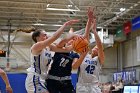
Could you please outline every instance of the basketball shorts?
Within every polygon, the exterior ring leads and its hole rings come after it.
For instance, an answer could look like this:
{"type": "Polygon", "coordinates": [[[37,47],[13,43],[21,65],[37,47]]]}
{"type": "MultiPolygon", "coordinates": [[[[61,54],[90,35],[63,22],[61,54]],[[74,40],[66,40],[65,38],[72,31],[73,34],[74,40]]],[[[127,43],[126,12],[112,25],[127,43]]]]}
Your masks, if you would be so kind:
{"type": "Polygon", "coordinates": [[[61,80],[63,81],[56,80],[48,79],[46,80],[47,84],[47,87],[50,93],[74,93],[74,89],[72,84],[71,81],[72,80],[63,80],[65,81],[61,80]]]}
{"type": "Polygon", "coordinates": [[[100,87],[99,89],[98,85],[88,84],[79,84],[77,83],[76,89],[76,93],[102,93],[100,87]]]}
{"type": "Polygon", "coordinates": [[[32,73],[28,73],[25,84],[26,89],[28,93],[48,93],[48,91],[45,85],[45,80],[41,79],[39,76],[32,73]]]}

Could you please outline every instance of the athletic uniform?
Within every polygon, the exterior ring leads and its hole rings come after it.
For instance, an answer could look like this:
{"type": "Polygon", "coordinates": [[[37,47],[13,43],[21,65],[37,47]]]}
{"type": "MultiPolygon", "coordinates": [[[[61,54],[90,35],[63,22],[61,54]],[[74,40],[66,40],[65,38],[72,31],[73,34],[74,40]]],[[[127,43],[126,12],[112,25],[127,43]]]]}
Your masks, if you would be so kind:
{"type": "Polygon", "coordinates": [[[101,91],[99,87],[98,86],[99,79],[99,75],[101,68],[98,57],[97,56],[93,58],[91,58],[91,55],[87,54],[79,69],[79,73],[78,82],[76,88],[76,93],[101,93],[101,91]]]}
{"type": "Polygon", "coordinates": [[[26,89],[28,93],[46,93],[47,89],[44,84],[45,84],[45,80],[47,76],[48,65],[50,64],[51,60],[51,54],[49,50],[49,48],[45,49],[43,49],[41,53],[38,55],[32,55],[31,58],[32,59],[31,62],[32,62],[31,67],[27,69],[28,73],[26,80],[26,84],[25,82],[26,89]]]}
{"type": "Polygon", "coordinates": [[[48,79],[46,80],[47,84],[47,87],[50,93],[73,93],[74,89],[72,84],[71,81],[71,77],[72,63],[74,58],[79,58],[79,55],[75,53],[71,52],[69,53],[55,53],[53,60],[53,63],[51,65],[51,69],[49,70],[48,79]]]}

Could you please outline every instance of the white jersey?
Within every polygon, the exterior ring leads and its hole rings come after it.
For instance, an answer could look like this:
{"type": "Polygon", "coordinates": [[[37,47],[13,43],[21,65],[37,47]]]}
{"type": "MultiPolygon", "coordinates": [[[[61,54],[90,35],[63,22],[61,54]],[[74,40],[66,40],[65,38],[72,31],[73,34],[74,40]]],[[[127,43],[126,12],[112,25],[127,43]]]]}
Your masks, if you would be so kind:
{"type": "Polygon", "coordinates": [[[79,84],[89,83],[94,84],[99,82],[99,75],[101,68],[99,61],[98,56],[97,56],[93,58],[92,59],[91,55],[87,54],[80,67],[80,69],[78,81],[79,84]]]}
{"type": "Polygon", "coordinates": [[[33,74],[37,75],[41,76],[42,79],[46,79],[47,75],[48,68],[51,61],[51,57],[52,59],[51,54],[49,48],[45,48],[47,49],[43,49],[39,55],[34,55],[31,53],[32,54],[31,57],[31,67],[30,67],[26,70],[30,73],[35,73],[33,74]]]}

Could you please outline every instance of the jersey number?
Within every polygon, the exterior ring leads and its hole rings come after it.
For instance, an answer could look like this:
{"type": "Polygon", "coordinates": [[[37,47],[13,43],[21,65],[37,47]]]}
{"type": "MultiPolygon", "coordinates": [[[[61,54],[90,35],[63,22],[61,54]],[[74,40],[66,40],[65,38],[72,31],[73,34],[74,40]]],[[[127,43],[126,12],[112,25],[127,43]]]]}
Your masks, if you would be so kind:
{"type": "Polygon", "coordinates": [[[95,66],[93,65],[88,65],[85,70],[86,70],[88,74],[93,74],[94,69],[95,71],[95,66]]]}
{"type": "Polygon", "coordinates": [[[66,66],[69,61],[68,59],[62,58],[61,57],[61,61],[59,65],[59,66],[66,67],[66,66]]]}

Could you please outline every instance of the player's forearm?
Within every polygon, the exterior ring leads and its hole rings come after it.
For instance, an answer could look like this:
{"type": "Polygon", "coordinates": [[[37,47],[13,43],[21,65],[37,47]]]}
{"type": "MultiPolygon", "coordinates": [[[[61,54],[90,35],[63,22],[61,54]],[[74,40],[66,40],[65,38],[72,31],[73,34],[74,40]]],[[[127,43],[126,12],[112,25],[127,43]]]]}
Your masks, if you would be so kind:
{"type": "Polygon", "coordinates": [[[6,86],[10,86],[8,78],[5,72],[0,72],[0,74],[6,85],[6,86]]]}
{"type": "Polygon", "coordinates": [[[60,35],[61,35],[64,30],[65,27],[69,25],[72,25],[74,23],[79,22],[79,20],[72,20],[65,22],[56,32],[53,36],[56,40],[60,35]]]}
{"type": "Polygon", "coordinates": [[[45,43],[42,43],[41,47],[42,46],[41,50],[42,49],[46,47],[47,46],[48,46],[57,39],[58,39],[63,32],[65,27],[66,27],[66,24],[65,24],[59,28],[53,35],[54,36],[52,36],[44,41],[43,42],[45,43]]]}
{"type": "Polygon", "coordinates": [[[87,53],[80,55],[80,57],[77,61],[72,64],[72,68],[74,69],[78,69],[79,67],[82,63],[87,53]]]}
{"type": "Polygon", "coordinates": [[[88,19],[85,30],[85,36],[89,41],[89,35],[92,23],[92,19],[88,19]]]}
{"type": "Polygon", "coordinates": [[[54,33],[52,37],[53,37],[54,41],[55,40],[60,37],[60,36],[63,32],[66,26],[67,26],[65,22],[63,25],[64,26],[62,26],[54,33]]]}
{"type": "Polygon", "coordinates": [[[60,41],[57,45],[57,47],[65,47],[63,46],[75,37],[75,35],[73,34],[69,36],[60,41]]]}
{"type": "Polygon", "coordinates": [[[49,44],[49,45],[53,42],[60,37],[60,36],[64,31],[65,27],[73,24],[74,23],[79,22],[79,20],[71,20],[66,22],[52,35],[54,36],[52,36],[46,41],[44,45],[45,45],[45,46],[49,44]],[[48,43],[48,41],[49,41],[49,42],[48,43]]]}
{"type": "Polygon", "coordinates": [[[89,41],[89,35],[92,23],[93,19],[93,8],[89,7],[87,14],[88,18],[85,30],[85,36],[89,41]]]}
{"type": "Polygon", "coordinates": [[[60,48],[64,47],[67,42],[67,41],[68,40],[64,39],[60,41],[56,46],[60,48]]]}
{"type": "Polygon", "coordinates": [[[98,49],[98,54],[100,61],[101,65],[102,63],[103,65],[104,61],[105,56],[104,58],[103,46],[100,38],[96,31],[93,31],[95,38],[96,44],[99,50],[98,49]]]}
{"type": "Polygon", "coordinates": [[[64,47],[59,47],[56,45],[51,44],[50,49],[51,51],[58,52],[70,52],[72,50],[72,46],[66,47],[68,48],[64,47]]]}
{"type": "Polygon", "coordinates": [[[98,46],[102,46],[102,43],[100,38],[96,30],[94,31],[93,32],[95,37],[95,41],[97,45],[98,46]]]}

